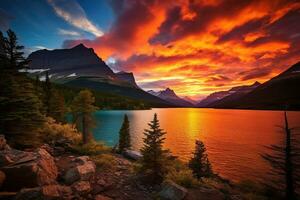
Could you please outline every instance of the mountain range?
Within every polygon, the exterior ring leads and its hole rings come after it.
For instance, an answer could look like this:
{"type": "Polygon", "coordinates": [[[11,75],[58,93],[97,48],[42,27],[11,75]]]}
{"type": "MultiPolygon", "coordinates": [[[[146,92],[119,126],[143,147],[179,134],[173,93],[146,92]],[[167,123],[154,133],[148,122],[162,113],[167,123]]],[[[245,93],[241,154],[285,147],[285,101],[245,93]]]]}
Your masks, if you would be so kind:
{"type": "Polygon", "coordinates": [[[168,102],[158,97],[152,95],[139,88],[132,73],[128,72],[122,72],[114,73],[101,58],[99,58],[92,48],[86,48],[82,43],[70,49],[42,50],[35,51],[27,57],[31,61],[28,68],[36,75],[43,75],[44,71],[48,71],[51,81],[73,87],[82,88],[88,88],[102,92],[115,94],[132,98],[138,100],[148,102],[155,106],[161,107],[174,106],[168,102]]]}
{"type": "Polygon", "coordinates": [[[285,71],[262,84],[256,82],[252,85],[248,86],[235,87],[227,91],[216,92],[210,95],[199,103],[196,107],[224,108],[245,109],[261,109],[292,110],[300,110],[300,95],[299,91],[300,79],[300,62],[298,62],[285,71]]]}
{"type": "Polygon", "coordinates": [[[299,90],[300,82],[300,62],[298,62],[285,71],[266,82],[262,84],[257,87],[252,91],[244,95],[234,99],[230,101],[220,101],[213,106],[216,108],[226,108],[249,109],[277,109],[281,110],[285,109],[292,110],[300,110],[300,94],[299,90]]]}
{"type": "Polygon", "coordinates": [[[174,91],[170,88],[157,92],[152,90],[146,92],[139,87],[136,82],[133,73],[121,71],[116,73],[96,54],[92,48],[88,48],[80,44],[70,49],[40,50],[36,51],[30,54],[28,58],[30,61],[29,68],[35,75],[44,76],[44,72],[47,70],[52,81],[72,87],[83,88],[88,88],[105,93],[109,93],[131,98],[143,102],[149,102],[154,107],[198,107],[221,108],[258,109],[300,109],[300,93],[298,92],[300,83],[300,61],[277,76],[262,84],[258,82],[249,85],[234,87],[229,90],[225,91],[214,92],[198,103],[187,97],[182,98],[176,95],[174,91]]]}
{"type": "Polygon", "coordinates": [[[250,92],[260,85],[260,83],[259,82],[255,82],[255,83],[251,85],[239,86],[231,88],[230,90],[224,91],[215,92],[211,94],[197,104],[197,107],[214,107],[219,104],[223,102],[231,101],[237,99],[246,94],[250,92]]]}
{"type": "Polygon", "coordinates": [[[147,92],[162,99],[167,101],[168,102],[177,106],[184,107],[194,107],[194,104],[184,99],[177,96],[175,92],[171,89],[169,88],[165,88],[167,89],[156,92],[152,90],[150,90],[147,92]]]}

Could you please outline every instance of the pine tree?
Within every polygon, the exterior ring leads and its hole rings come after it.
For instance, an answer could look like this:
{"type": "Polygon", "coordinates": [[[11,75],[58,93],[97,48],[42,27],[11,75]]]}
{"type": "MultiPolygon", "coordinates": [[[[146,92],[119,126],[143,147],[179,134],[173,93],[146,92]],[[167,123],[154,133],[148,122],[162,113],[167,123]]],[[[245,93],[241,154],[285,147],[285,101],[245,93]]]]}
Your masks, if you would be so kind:
{"type": "Polygon", "coordinates": [[[52,94],[52,88],[49,76],[49,72],[47,70],[46,73],[45,77],[44,92],[44,105],[46,109],[46,115],[49,116],[50,116],[50,103],[53,97],[52,94]]]}
{"type": "Polygon", "coordinates": [[[79,92],[79,93],[74,99],[72,103],[71,110],[72,108],[73,119],[79,129],[81,128],[82,132],[83,143],[85,144],[89,142],[91,140],[92,136],[90,132],[91,127],[92,129],[93,122],[93,118],[92,113],[98,109],[96,108],[98,107],[94,106],[95,100],[95,99],[92,93],[88,90],[83,90],[79,92]]]}
{"type": "Polygon", "coordinates": [[[1,56],[0,79],[0,132],[4,134],[11,145],[28,146],[38,141],[38,130],[42,125],[44,121],[44,117],[41,113],[41,103],[35,93],[34,87],[30,79],[26,77],[26,74],[19,71],[22,69],[26,69],[28,62],[23,56],[22,50],[24,47],[18,45],[18,41],[16,35],[9,29],[5,38],[1,32],[0,47],[1,56]]]}
{"type": "Polygon", "coordinates": [[[130,149],[131,145],[130,137],[129,122],[128,117],[125,113],[124,118],[124,120],[121,128],[119,132],[119,149],[120,153],[123,153],[125,149],[130,149]]]}
{"type": "Polygon", "coordinates": [[[141,150],[140,150],[143,157],[142,156],[141,163],[142,165],[141,170],[145,173],[147,180],[151,183],[161,183],[166,173],[166,167],[164,163],[165,163],[166,159],[166,151],[165,149],[164,151],[162,146],[165,139],[164,136],[166,133],[161,129],[160,128],[159,120],[157,118],[157,114],[155,114],[153,120],[148,124],[150,128],[149,129],[145,129],[144,134],[146,137],[142,140],[144,141],[144,145],[141,150]]]}
{"type": "Polygon", "coordinates": [[[287,112],[284,112],[284,125],[285,126],[281,127],[285,135],[282,145],[272,145],[267,149],[271,152],[262,155],[263,158],[271,164],[272,170],[270,174],[273,179],[268,183],[265,184],[271,188],[272,188],[276,191],[280,191],[285,194],[285,199],[292,200],[296,200],[296,192],[300,190],[295,189],[300,186],[300,156],[299,141],[292,133],[293,129],[289,127],[287,116],[287,112]]]}
{"type": "Polygon", "coordinates": [[[204,144],[202,141],[196,140],[195,145],[196,143],[195,152],[194,151],[193,156],[190,160],[188,164],[190,169],[193,171],[194,176],[198,178],[198,179],[204,177],[208,177],[212,175],[213,175],[213,173],[212,168],[207,155],[206,153],[206,149],[204,144]]]}

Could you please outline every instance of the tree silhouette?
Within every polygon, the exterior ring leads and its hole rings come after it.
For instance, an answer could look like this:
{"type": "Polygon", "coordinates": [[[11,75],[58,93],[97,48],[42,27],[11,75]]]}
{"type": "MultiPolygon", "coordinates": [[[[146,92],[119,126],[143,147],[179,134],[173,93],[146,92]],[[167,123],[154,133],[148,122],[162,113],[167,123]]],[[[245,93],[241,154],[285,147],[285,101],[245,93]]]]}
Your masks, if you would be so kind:
{"type": "Polygon", "coordinates": [[[166,133],[161,129],[160,128],[159,120],[157,118],[157,114],[155,114],[153,120],[148,124],[150,128],[149,129],[145,129],[144,134],[146,137],[142,140],[144,141],[144,145],[141,150],[142,157],[141,162],[142,166],[142,170],[146,176],[148,181],[151,183],[161,183],[166,173],[166,166],[164,165],[166,158],[166,151],[165,149],[164,151],[162,146],[165,139],[164,136],[166,133]]]}
{"type": "Polygon", "coordinates": [[[19,71],[27,68],[28,61],[23,56],[23,46],[18,45],[18,41],[16,36],[13,31],[9,30],[8,29],[6,38],[1,32],[0,37],[0,51],[1,57],[0,78],[0,132],[4,134],[8,140],[12,145],[25,146],[31,145],[35,142],[37,142],[38,134],[38,130],[42,125],[44,121],[44,117],[41,113],[41,103],[37,96],[31,80],[25,74],[19,71]]]}
{"type": "Polygon", "coordinates": [[[121,128],[119,132],[119,149],[120,153],[124,152],[124,150],[129,149],[130,149],[131,145],[130,135],[129,124],[128,116],[125,113],[123,123],[121,128]]]}
{"type": "Polygon", "coordinates": [[[74,99],[71,107],[74,121],[77,125],[78,128],[81,128],[82,132],[83,143],[85,144],[89,142],[92,137],[90,130],[92,128],[93,122],[93,118],[92,113],[98,109],[95,105],[94,107],[95,99],[92,93],[88,90],[83,90],[79,92],[79,93],[74,99]]]}
{"type": "Polygon", "coordinates": [[[300,182],[300,169],[299,171],[300,163],[300,158],[299,160],[300,152],[298,147],[300,142],[292,134],[292,130],[296,130],[289,127],[288,119],[286,111],[284,113],[284,126],[281,128],[285,134],[284,140],[281,145],[272,145],[269,147],[267,147],[270,152],[262,155],[265,160],[268,161],[272,168],[272,170],[270,174],[273,178],[273,180],[266,184],[277,191],[282,191],[285,195],[285,199],[292,200],[296,200],[296,191],[297,193],[296,187],[298,187],[300,182]]]}
{"type": "Polygon", "coordinates": [[[47,70],[45,75],[44,92],[44,105],[46,108],[46,115],[49,116],[50,116],[50,104],[52,97],[53,99],[52,92],[52,88],[49,76],[49,72],[47,70]]]}
{"type": "Polygon", "coordinates": [[[194,176],[198,178],[198,179],[204,177],[208,177],[212,175],[213,175],[213,173],[211,165],[209,161],[208,156],[206,153],[206,149],[204,144],[202,141],[198,140],[196,140],[195,145],[196,143],[195,149],[195,153],[194,151],[193,156],[190,160],[188,164],[189,168],[193,171],[194,176]]]}

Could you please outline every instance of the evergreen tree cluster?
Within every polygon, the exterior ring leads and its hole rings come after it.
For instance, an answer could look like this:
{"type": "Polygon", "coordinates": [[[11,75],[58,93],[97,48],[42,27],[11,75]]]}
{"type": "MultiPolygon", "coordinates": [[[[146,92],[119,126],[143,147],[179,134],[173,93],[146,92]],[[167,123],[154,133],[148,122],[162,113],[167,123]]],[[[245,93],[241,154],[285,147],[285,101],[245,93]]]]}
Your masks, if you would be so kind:
{"type": "MultiPolygon", "coordinates": [[[[52,117],[58,122],[65,123],[66,114],[68,110],[65,104],[65,100],[64,95],[59,88],[51,83],[48,71],[46,73],[44,82],[40,81],[38,75],[35,80],[31,79],[26,72],[29,62],[23,55],[23,46],[18,45],[18,39],[13,31],[8,30],[6,36],[0,31],[0,120],[0,133],[5,135],[6,138],[11,145],[21,147],[27,147],[35,145],[40,142],[39,131],[44,125],[46,117],[52,117]]],[[[84,143],[87,143],[91,137],[89,132],[91,127],[92,117],[92,113],[98,108],[94,105],[95,99],[92,93],[88,90],[84,90],[72,95],[73,99],[70,103],[73,113],[77,121],[81,120],[84,143]]]]}
{"type": "Polygon", "coordinates": [[[44,117],[42,113],[42,106],[41,102],[36,94],[36,92],[31,80],[25,75],[27,74],[21,71],[26,71],[28,60],[25,59],[23,55],[23,46],[18,45],[18,41],[16,36],[13,31],[9,30],[8,29],[6,38],[1,31],[0,36],[0,112],[0,132],[4,134],[9,142],[13,145],[26,146],[30,145],[33,141],[37,141],[38,134],[38,130],[44,122],[44,117]]]}

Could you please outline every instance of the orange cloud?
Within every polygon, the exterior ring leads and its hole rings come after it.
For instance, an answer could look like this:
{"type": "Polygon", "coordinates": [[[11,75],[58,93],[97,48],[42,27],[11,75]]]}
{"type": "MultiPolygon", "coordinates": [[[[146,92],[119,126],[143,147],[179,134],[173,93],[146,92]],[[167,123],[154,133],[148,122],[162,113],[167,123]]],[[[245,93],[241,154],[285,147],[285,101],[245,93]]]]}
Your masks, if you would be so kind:
{"type": "MultiPolygon", "coordinates": [[[[197,97],[205,95],[215,91],[227,89],[231,87],[258,81],[262,82],[281,72],[289,66],[300,59],[300,28],[298,24],[300,20],[300,3],[295,1],[275,0],[256,1],[252,0],[239,1],[231,0],[197,0],[193,1],[185,0],[166,1],[152,0],[124,0],[125,6],[112,5],[121,9],[115,9],[117,18],[109,31],[94,40],[85,40],[65,41],[64,46],[70,47],[81,42],[90,47],[94,48],[98,55],[104,59],[112,58],[117,61],[111,66],[116,70],[122,70],[133,71],[139,85],[145,89],[162,89],[170,86],[178,95],[197,97]]],[[[114,4],[119,4],[118,0],[114,4]]]]}

